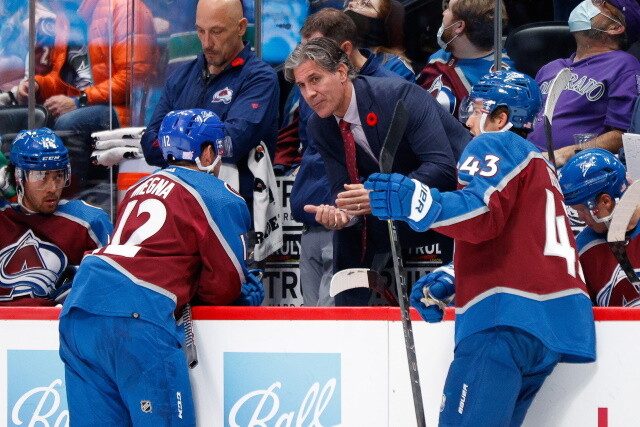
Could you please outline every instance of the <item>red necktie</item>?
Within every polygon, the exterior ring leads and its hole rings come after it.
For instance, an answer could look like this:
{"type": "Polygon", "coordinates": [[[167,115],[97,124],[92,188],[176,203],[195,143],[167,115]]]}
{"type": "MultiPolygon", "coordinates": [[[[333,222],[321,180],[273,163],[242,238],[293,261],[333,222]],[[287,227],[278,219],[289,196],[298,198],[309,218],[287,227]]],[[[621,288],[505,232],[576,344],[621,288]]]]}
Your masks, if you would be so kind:
{"type": "Polygon", "coordinates": [[[339,125],[344,144],[346,163],[347,170],[351,183],[360,183],[356,160],[356,146],[355,140],[350,128],[350,123],[340,119],[339,125]]]}
{"type": "MultiPolygon", "coordinates": [[[[340,119],[339,126],[344,143],[346,166],[350,181],[353,184],[357,184],[361,183],[358,172],[356,160],[356,153],[355,140],[350,128],[350,123],[340,119]]],[[[366,215],[363,215],[362,242],[361,262],[365,261],[364,260],[366,249],[366,215]]]]}

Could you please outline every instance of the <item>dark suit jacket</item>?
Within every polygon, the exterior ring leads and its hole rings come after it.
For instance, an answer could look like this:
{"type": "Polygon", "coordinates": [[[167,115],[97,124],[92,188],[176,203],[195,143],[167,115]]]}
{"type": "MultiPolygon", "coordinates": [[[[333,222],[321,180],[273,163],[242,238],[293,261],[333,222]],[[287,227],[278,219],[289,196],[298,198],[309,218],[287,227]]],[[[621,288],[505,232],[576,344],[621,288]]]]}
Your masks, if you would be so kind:
{"type": "MultiPolygon", "coordinates": [[[[435,101],[431,95],[419,86],[400,79],[387,79],[359,76],[353,80],[360,119],[367,139],[376,159],[367,154],[361,147],[355,146],[358,170],[363,182],[371,173],[379,172],[378,158],[387,133],[397,100],[404,99],[410,118],[394,159],[393,171],[407,176],[444,191],[454,190],[456,186],[456,162],[471,136],[468,130],[435,101]],[[367,122],[367,116],[374,114],[377,120],[367,122]]],[[[333,196],[344,190],[343,184],[350,182],[346,168],[344,146],[335,116],[323,119],[315,114],[309,120],[308,132],[313,134],[318,149],[324,160],[333,196]]],[[[334,242],[334,258],[336,271],[346,268],[360,266],[360,224],[339,231],[334,242]]],[[[370,215],[367,218],[367,255],[363,266],[367,266],[374,252],[383,252],[389,249],[388,229],[386,223],[370,215]]],[[[432,233],[414,233],[404,223],[398,222],[403,246],[418,246],[434,238],[432,233]]]]}

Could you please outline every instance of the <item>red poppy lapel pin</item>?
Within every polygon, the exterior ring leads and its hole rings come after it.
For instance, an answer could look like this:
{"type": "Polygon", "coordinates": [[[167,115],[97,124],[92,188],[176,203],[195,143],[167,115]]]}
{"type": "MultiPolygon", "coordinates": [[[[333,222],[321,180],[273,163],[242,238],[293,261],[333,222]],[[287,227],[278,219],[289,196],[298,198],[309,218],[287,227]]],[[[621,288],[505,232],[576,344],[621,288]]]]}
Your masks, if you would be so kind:
{"type": "Polygon", "coordinates": [[[231,62],[231,66],[234,67],[236,67],[244,64],[244,59],[239,57],[237,57],[231,62]]]}
{"type": "Polygon", "coordinates": [[[369,126],[375,126],[378,122],[378,118],[376,114],[372,112],[369,112],[366,117],[366,121],[369,126]]]}

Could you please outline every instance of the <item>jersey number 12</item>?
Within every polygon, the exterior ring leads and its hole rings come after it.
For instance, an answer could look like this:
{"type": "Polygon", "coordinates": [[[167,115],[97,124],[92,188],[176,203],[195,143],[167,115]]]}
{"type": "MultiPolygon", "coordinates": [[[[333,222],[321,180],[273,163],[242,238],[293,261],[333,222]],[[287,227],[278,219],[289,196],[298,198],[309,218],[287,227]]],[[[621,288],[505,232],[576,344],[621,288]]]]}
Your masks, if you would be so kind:
{"type": "Polygon", "coordinates": [[[105,248],[104,253],[129,257],[134,257],[141,248],[140,244],[155,234],[161,229],[165,222],[167,215],[166,207],[162,202],[156,199],[146,199],[139,204],[137,211],[137,217],[144,213],[149,213],[149,218],[135,229],[125,243],[120,243],[121,238],[124,226],[128,223],[129,216],[138,203],[138,200],[132,200],[127,205],[116,230],[113,236],[112,242],[105,248]]]}

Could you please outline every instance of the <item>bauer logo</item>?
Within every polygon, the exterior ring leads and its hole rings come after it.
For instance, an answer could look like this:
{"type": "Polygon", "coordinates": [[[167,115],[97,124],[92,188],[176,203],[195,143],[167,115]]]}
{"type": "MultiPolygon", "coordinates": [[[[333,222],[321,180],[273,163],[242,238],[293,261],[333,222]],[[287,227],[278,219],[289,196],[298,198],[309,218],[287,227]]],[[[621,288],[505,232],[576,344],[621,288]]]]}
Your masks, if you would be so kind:
{"type": "Polygon", "coordinates": [[[341,355],[332,353],[312,353],[224,353],[224,425],[234,427],[317,426],[337,426],[341,424],[341,355]]]}
{"type": "Polygon", "coordinates": [[[58,350],[7,350],[7,426],[45,426],[68,427],[69,421],[64,380],[64,366],[58,355],[58,350]]]}

